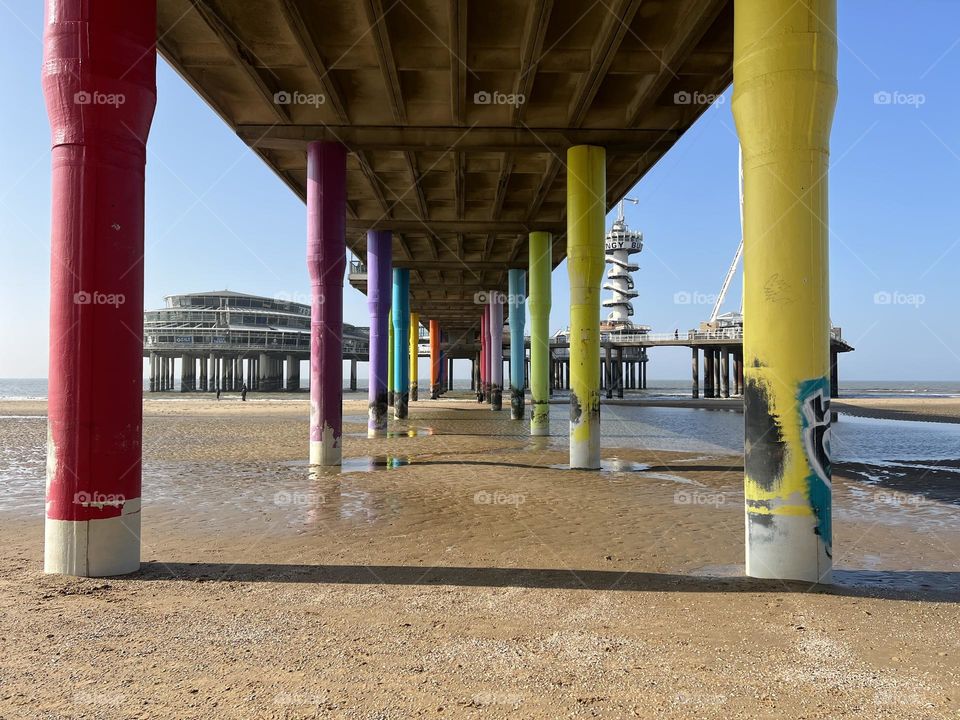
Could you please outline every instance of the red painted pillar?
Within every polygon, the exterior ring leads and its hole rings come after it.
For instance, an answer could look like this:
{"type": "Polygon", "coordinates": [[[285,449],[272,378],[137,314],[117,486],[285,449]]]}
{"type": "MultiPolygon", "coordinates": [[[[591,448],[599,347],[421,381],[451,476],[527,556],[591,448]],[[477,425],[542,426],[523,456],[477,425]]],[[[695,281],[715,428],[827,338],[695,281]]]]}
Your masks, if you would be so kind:
{"type": "Polygon", "coordinates": [[[42,83],[52,135],[52,210],[48,449],[44,567],[46,572],[85,576],[106,576],[133,572],[139,568],[140,550],[144,200],[145,147],[156,101],[156,3],[121,0],[47,0],[45,18],[42,83]]]}
{"type": "Polygon", "coordinates": [[[342,299],[345,264],[346,166],[346,148],[336,142],[310,142],[307,151],[307,263],[311,282],[310,433],[309,463],[319,465],[341,465],[342,407],[342,299]]]}

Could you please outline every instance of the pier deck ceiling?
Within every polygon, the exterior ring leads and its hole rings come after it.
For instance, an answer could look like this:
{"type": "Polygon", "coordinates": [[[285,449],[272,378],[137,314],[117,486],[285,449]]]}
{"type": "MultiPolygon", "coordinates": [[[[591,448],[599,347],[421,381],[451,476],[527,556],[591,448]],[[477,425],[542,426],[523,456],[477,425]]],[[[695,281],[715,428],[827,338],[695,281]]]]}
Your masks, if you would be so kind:
{"type": "Polygon", "coordinates": [[[587,144],[606,148],[606,206],[611,208],[664,154],[732,81],[733,0],[624,0],[590,3],[568,0],[400,0],[255,0],[158,0],[159,49],[163,56],[256,154],[302,199],[306,196],[306,143],[315,140],[336,140],[347,146],[347,246],[363,260],[367,229],[393,230],[393,266],[411,268],[411,310],[438,321],[451,333],[475,326],[478,315],[473,296],[481,289],[507,290],[507,268],[527,266],[529,231],[553,231],[553,266],[565,258],[565,152],[570,145],[587,144]]]}

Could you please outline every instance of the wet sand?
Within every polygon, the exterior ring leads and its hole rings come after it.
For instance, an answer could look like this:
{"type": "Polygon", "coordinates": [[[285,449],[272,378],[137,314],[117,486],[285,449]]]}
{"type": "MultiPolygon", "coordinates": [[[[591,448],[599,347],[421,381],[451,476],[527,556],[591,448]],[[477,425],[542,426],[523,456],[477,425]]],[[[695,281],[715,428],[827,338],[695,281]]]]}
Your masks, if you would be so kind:
{"type": "Polygon", "coordinates": [[[832,401],[832,408],[843,413],[858,416],[875,418],[954,423],[960,423],[960,399],[956,398],[851,398],[849,399],[839,399],[832,401]]]}
{"type": "Polygon", "coordinates": [[[143,570],[132,577],[91,580],[45,576],[41,571],[45,424],[43,403],[0,402],[0,466],[6,488],[0,510],[0,717],[208,718],[609,717],[849,717],[946,718],[960,715],[960,510],[946,474],[929,490],[924,466],[902,476],[900,488],[862,482],[870,467],[842,466],[834,474],[836,585],[827,589],[742,578],[742,456],[608,448],[601,473],[566,470],[566,438],[530,439],[522,426],[469,400],[412,403],[409,423],[391,423],[393,438],[367,440],[364,401],[354,394],[345,401],[344,472],[310,473],[306,465],[307,397],[240,401],[177,396],[145,401],[143,570]]]}

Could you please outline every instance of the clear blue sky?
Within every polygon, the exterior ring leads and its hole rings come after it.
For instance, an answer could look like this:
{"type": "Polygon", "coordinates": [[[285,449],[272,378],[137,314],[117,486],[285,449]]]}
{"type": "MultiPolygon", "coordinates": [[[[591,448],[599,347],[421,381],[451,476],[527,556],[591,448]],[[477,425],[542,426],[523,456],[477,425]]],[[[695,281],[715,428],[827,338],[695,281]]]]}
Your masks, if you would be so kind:
{"type": "MultiPolygon", "coordinates": [[[[858,350],[841,361],[841,379],[960,380],[960,278],[960,120],[960,3],[949,0],[841,0],[840,5],[840,96],[833,133],[830,196],[832,318],[858,350]],[[877,92],[921,94],[923,104],[876,104],[877,92]],[[898,300],[923,300],[912,304],[876,303],[876,293],[900,293],[898,300]]],[[[305,207],[230,131],[162,61],[158,65],[158,105],[148,155],[145,306],[160,307],[165,294],[226,288],[265,295],[306,295],[308,287],[304,261],[305,207]]],[[[49,274],[49,132],[40,86],[42,2],[0,2],[0,87],[4,88],[0,129],[0,377],[46,377],[49,274]]],[[[727,93],[631,192],[641,203],[627,208],[628,222],[645,233],[646,248],[639,258],[637,320],[663,332],[693,327],[710,313],[710,304],[677,304],[675,294],[715,295],[738,243],[737,142],[727,93]]],[[[650,378],[686,378],[689,372],[689,351],[658,349],[652,355],[650,378]]],[[[552,330],[566,326],[568,289],[565,264],[555,270],[552,330]]],[[[346,285],[345,321],[366,325],[365,298],[346,285]]],[[[725,307],[739,307],[739,273],[725,307]]]]}

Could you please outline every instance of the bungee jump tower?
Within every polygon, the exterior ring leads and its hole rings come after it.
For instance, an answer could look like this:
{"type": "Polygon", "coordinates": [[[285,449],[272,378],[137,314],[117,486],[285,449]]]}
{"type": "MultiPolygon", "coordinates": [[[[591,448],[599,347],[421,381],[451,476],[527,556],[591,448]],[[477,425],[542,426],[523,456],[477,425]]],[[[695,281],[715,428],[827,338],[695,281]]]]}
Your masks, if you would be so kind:
{"type": "Polygon", "coordinates": [[[605,239],[605,261],[609,268],[603,289],[612,293],[612,297],[602,302],[603,307],[611,309],[606,322],[614,329],[628,328],[632,326],[631,318],[634,314],[632,302],[638,295],[631,274],[639,269],[639,266],[630,260],[630,256],[638,254],[643,250],[643,236],[641,232],[630,230],[626,223],[624,213],[624,201],[638,202],[631,198],[622,198],[618,205],[618,215],[605,239]]]}

